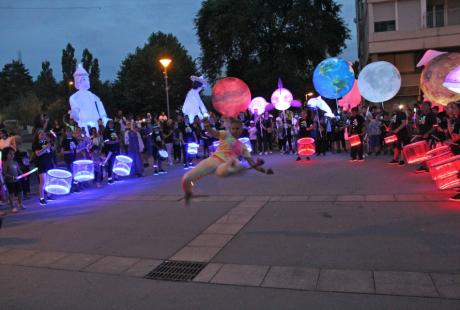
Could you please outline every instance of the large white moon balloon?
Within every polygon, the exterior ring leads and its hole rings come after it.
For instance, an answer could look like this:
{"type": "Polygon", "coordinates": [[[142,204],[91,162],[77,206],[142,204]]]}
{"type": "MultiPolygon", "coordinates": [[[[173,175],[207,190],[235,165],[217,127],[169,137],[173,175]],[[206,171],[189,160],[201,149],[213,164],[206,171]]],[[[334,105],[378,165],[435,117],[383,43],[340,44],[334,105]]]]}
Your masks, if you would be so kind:
{"type": "Polygon", "coordinates": [[[254,98],[253,98],[248,108],[254,114],[256,110],[259,115],[265,112],[265,109],[268,104],[266,100],[262,97],[256,97],[254,98]]]}
{"type": "Polygon", "coordinates": [[[401,85],[401,77],[399,72],[395,66],[388,62],[382,61],[378,61],[367,65],[360,73],[358,79],[358,87],[362,97],[371,102],[377,103],[386,101],[392,99],[399,92],[401,85]]]}

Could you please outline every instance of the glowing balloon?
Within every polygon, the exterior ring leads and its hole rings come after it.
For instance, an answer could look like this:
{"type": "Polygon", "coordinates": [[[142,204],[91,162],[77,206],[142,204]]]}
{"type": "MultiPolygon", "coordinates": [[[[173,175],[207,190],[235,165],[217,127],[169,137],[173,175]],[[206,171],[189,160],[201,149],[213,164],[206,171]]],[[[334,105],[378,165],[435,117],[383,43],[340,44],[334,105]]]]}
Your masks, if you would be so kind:
{"type": "Polygon", "coordinates": [[[379,61],[368,64],[360,73],[358,79],[358,87],[362,97],[371,102],[377,103],[386,101],[392,99],[398,92],[401,86],[401,77],[399,72],[395,66],[388,62],[383,61],[379,61]]]}
{"type": "Polygon", "coordinates": [[[302,105],[301,101],[297,100],[293,100],[291,103],[291,107],[300,108],[302,105]]]}
{"type": "Polygon", "coordinates": [[[357,80],[355,80],[352,90],[341,99],[338,101],[338,105],[342,107],[344,111],[347,111],[350,107],[350,109],[359,105],[361,101],[361,95],[359,91],[358,84],[357,80]]]}
{"type": "Polygon", "coordinates": [[[354,72],[352,66],[344,60],[339,58],[329,58],[322,61],[315,69],[313,76],[313,83],[316,90],[322,97],[333,99],[337,99],[344,96],[352,89],[355,78],[354,77],[354,72]]]}
{"type": "Polygon", "coordinates": [[[307,107],[319,109],[325,112],[325,116],[328,117],[332,118],[336,116],[333,114],[331,109],[329,105],[319,96],[318,97],[309,99],[307,105],[309,106],[307,107]]]}
{"type": "Polygon", "coordinates": [[[422,72],[420,80],[420,87],[426,97],[430,102],[440,104],[444,106],[451,102],[454,102],[460,100],[460,94],[454,92],[443,86],[444,81],[448,74],[450,72],[457,67],[460,66],[460,53],[447,53],[436,57],[427,64],[422,72]]]}
{"type": "Polygon", "coordinates": [[[251,102],[249,106],[249,110],[254,114],[256,109],[259,115],[265,112],[265,109],[268,104],[266,100],[262,97],[255,97],[251,102]]]}
{"type": "Polygon", "coordinates": [[[443,86],[454,92],[459,93],[460,93],[460,66],[458,66],[458,67],[451,71],[449,73],[446,77],[444,81],[443,86]]]}
{"type": "Polygon", "coordinates": [[[293,99],[292,93],[287,89],[285,88],[278,88],[278,89],[274,91],[271,97],[271,101],[274,105],[277,110],[283,111],[289,108],[291,103],[293,99]]]}
{"type": "Polygon", "coordinates": [[[267,105],[265,109],[265,111],[269,111],[268,112],[273,110],[274,108],[275,110],[275,106],[271,103],[267,104],[267,105]]]}
{"type": "Polygon", "coordinates": [[[240,112],[244,112],[248,107],[250,103],[251,99],[251,94],[249,89],[247,85],[241,80],[237,78],[232,77],[228,77],[218,81],[212,90],[212,102],[215,109],[221,114],[225,117],[233,117],[237,116],[240,112]]]}
{"type": "Polygon", "coordinates": [[[444,52],[428,49],[424,54],[424,55],[421,60],[417,63],[416,67],[420,67],[425,66],[433,59],[443,54],[445,54],[448,52],[444,52]]]}

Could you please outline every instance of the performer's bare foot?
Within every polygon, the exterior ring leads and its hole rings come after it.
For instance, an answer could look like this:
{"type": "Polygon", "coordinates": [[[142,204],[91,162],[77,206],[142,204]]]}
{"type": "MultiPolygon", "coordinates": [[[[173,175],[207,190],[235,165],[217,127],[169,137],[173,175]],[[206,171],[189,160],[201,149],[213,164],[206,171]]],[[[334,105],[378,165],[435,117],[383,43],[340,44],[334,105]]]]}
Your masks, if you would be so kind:
{"type": "Polygon", "coordinates": [[[266,174],[269,175],[275,174],[274,173],[274,171],[270,168],[269,168],[266,170],[266,174]]]}

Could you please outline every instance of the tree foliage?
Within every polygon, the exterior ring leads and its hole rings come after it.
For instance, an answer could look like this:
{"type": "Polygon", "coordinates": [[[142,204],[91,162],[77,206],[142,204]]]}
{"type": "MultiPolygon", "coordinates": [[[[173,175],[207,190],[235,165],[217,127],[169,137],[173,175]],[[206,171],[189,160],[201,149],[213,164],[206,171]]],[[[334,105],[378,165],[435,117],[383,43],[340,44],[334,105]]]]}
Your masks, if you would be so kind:
{"type": "Polygon", "coordinates": [[[82,57],[81,62],[84,69],[89,73],[91,69],[91,67],[93,63],[93,56],[87,48],[85,48],[82,53],[82,57]]]}
{"type": "Polygon", "coordinates": [[[294,92],[297,98],[303,98],[315,66],[325,58],[339,54],[345,47],[345,41],[349,36],[349,31],[340,15],[341,6],[333,0],[204,0],[195,20],[197,32],[202,50],[201,67],[212,81],[223,75],[240,77],[248,83],[254,95],[268,96],[276,88],[278,77],[282,78],[285,85],[294,92]]]}
{"type": "Polygon", "coordinates": [[[69,86],[69,82],[73,81],[73,74],[76,69],[76,65],[75,50],[72,45],[68,43],[65,49],[62,50],[62,54],[61,61],[62,68],[63,78],[61,86],[65,97],[69,96],[71,92],[71,88],[69,86]]]}
{"type": "Polygon", "coordinates": [[[46,106],[50,104],[57,99],[58,95],[58,85],[53,75],[53,71],[49,61],[43,61],[42,64],[42,69],[35,82],[34,88],[37,96],[46,106]]]}
{"type": "Polygon", "coordinates": [[[97,93],[100,91],[102,83],[101,84],[100,75],[100,71],[98,58],[94,58],[93,62],[92,60],[91,68],[89,72],[89,77],[90,81],[91,89],[93,92],[97,93]]]}
{"type": "Polygon", "coordinates": [[[13,60],[12,62],[5,65],[3,69],[0,73],[0,107],[5,107],[13,104],[17,99],[17,98],[25,96],[29,92],[33,90],[33,83],[32,78],[28,70],[21,61],[17,60],[13,60]]]}
{"type": "Polygon", "coordinates": [[[165,34],[161,32],[152,33],[147,42],[142,48],[139,47],[132,53],[127,56],[123,61],[114,86],[114,93],[118,108],[131,113],[138,114],[148,112],[155,112],[166,111],[166,101],[163,69],[158,60],[163,57],[169,57],[173,60],[168,69],[168,76],[170,107],[171,112],[182,105],[187,92],[191,88],[190,76],[196,73],[196,66],[192,59],[176,37],[170,34],[165,34]]]}

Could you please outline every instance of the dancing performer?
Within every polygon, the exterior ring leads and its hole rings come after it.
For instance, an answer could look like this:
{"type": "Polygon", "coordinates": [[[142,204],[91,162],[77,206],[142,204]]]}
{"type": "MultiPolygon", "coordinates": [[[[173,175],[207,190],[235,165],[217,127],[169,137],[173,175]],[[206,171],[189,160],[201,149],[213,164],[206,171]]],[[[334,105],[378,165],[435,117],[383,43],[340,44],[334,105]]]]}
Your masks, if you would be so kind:
{"type": "Polygon", "coordinates": [[[215,152],[208,158],[200,162],[194,169],[187,172],[182,179],[182,184],[187,205],[192,197],[192,189],[195,181],[207,175],[214,173],[218,176],[224,177],[238,173],[245,169],[239,162],[238,157],[241,156],[248,162],[253,169],[265,174],[273,174],[273,169],[262,169],[263,161],[259,159],[256,161],[253,160],[249,152],[244,144],[238,140],[241,134],[243,129],[241,121],[234,119],[230,119],[230,131],[217,131],[212,128],[207,117],[203,121],[207,133],[212,137],[219,139],[219,146],[215,152]]]}

